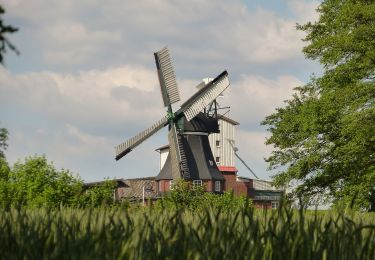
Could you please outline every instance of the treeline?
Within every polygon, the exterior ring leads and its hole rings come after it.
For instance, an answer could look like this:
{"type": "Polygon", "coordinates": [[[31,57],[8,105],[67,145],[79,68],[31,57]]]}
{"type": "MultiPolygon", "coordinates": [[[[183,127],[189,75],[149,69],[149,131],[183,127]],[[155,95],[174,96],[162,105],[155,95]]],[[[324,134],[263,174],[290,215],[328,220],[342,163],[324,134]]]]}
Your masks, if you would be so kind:
{"type": "Polygon", "coordinates": [[[27,157],[23,162],[18,161],[11,168],[4,157],[0,157],[0,205],[2,208],[19,207],[53,207],[51,208],[72,206],[73,207],[95,207],[105,205],[109,205],[113,203],[113,194],[115,187],[115,183],[110,180],[105,181],[102,183],[92,187],[85,186],[83,181],[78,176],[74,176],[70,171],[65,169],[57,170],[52,163],[47,160],[45,156],[36,156],[27,157]]]}
{"type": "MultiPolygon", "coordinates": [[[[25,207],[28,208],[39,208],[43,207],[52,208],[64,208],[69,207],[80,208],[109,206],[136,207],[142,206],[140,202],[131,204],[126,199],[114,201],[114,192],[116,188],[116,182],[109,179],[95,185],[86,186],[79,176],[74,176],[70,171],[65,169],[57,170],[51,161],[50,163],[45,156],[36,156],[27,157],[23,162],[18,161],[11,168],[5,159],[0,156],[0,207],[4,209],[25,207]]],[[[161,208],[168,208],[172,210],[179,208],[185,208],[194,211],[198,211],[209,206],[219,207],[229,211],[251,206],[253,201],[245,197],[241,196],[233,196],[232,192],[227,192],[221,195],[205,192],[203,187],[192,188],[187,181],[182,181],[177,183],[173,191],[169,193],[154,203],[154,207],[161,208]]]]}

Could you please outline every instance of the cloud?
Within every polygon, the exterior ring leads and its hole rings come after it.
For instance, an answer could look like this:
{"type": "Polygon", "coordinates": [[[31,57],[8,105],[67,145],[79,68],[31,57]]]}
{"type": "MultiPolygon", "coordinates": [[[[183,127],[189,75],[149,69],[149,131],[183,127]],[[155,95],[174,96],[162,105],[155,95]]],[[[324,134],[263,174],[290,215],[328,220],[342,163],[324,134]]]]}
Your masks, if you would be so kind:
{"type": "Polygon", "coordinates": [[[232,82],[228,92],[224,93],[223,106],[230,106],[231,110],[230,115],[240,122],[242,127],[250,129],[259,129],[260,122],[268,115],[274,112],[277,107],[285,106],[283,101],[291,97],[294,88],[303,84],[301,81],[294,76],[290,75],[286,75],[280,76],[275,79],[271,79],[259,76],[260,75],[242,75],[239,81],[232,82]]]}
{"type": "Polygon", "coordinates": [[[92,61],[92,59],[97,57],[100,53],[107,52],[106,47],[121,41],[121,33],[112,31],[98,30],[89,30],[86,26],[81,23],[66,21],[59,21],[54,24],[42,27],[41,33],[45,39],[45,44],[49,47],[44,53],[44,60],[49,64],[61,64],[76,65],[85,64],[92,61]]]}
{"type": "MultiPolygon", "coordinates": [[[[268,167],[264,159],[269,156],[271,151],[271,147],[266,146],[264,143],[266,138],[268,134],[264,132],[248,131],[245,130],[240,127],[237,131],[237,140],[236,145],[239,149],[238,154],[245,162],[255,173],[259,178],[266,179],[270,179],[272,173],[266,171],[267,167],[268,167]]],[[[236,160],[237,167],[239,170],[238,174],[241,176],[246,176],[253,177],[250,171],[238,160],[236,160]]]]}
{"type": "Polygon", "coordinates": [[[318,20],[319,16],[319,15],[316,11],[316,10],[320,3],[319,1],[309,1],[293,0],[289,0],[288,4],[291,10],[294,14],[296,16],[297,22],[302,24],[307,22],[309,21],[313,22],[318,20]]]}
{"type": "MultiPolygon", "coordinates": [[[[18,21],[20,27],[35,33],[25,35],[33,37],[30,41],[39,42],[42,48],[42,62],[55,68],[82,69],[100,68],[127,63],[153,65],[150,54],[165,45],[169,45],[180,64],[184,64],[181,70],[183,74],[204,69],[210,71],[211,66],[239,66],[246,64],[261,64],[265,65],[292,59],[301,59],[302,33],[295,30],[295,17],[286,18],[260,7],[251,10],[242,1],[188,1],[123,1],[117,0],[104,5],[99,1],[50,1],[47,6],[43,0],[26,1],[19,0],[7,4],[8,13],[18,21]]],[[[289,4],[296,16],[307,14],[311,18],[312,12],[307,10],[311,4],[292,0],[289,4]]]]}
{"type": "Polygon", "coordinates": [[[42,113],[47,117],[57,119],[69,124],[81,126],[87,131],[92,132],[96,129],[110,129],[119,128],[115,132],[119,131],[132,130],[132,126],[146,127],[148,123],[154,122],[160,118],[163,112],[162,102],[160,96],[156,72],[140,67],[134,66],[124,66],[116,68],[99,71],[94,70],[81,72],[76,74],[67,74],[48,72],[17,74],[12,74],[4,69],[0,69],[0,101],[13,106],[19,105],[25,106],[31,111],[42,113]]]}

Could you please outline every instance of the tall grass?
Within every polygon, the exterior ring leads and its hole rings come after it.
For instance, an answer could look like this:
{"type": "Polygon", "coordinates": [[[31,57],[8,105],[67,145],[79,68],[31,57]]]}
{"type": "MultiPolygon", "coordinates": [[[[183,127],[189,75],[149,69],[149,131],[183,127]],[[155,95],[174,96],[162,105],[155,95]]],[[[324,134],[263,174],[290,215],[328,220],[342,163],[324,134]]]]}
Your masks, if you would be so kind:
{"type": "Polygon", "coordinates": [[[137,210],[117,208],[79,209],[64,208],[59,210],[37,209],[14,209],[0,212],[0,251],[1,259],[199,259],[344,259],[373,259],[375,252],[375,214],[319,212],[294,211],[285,206],[278,210],[255,210],[251,207],[233,210],[226,210],[216,207],[195,211],[178,208],[174,210],[152,207],[137,210]]]}

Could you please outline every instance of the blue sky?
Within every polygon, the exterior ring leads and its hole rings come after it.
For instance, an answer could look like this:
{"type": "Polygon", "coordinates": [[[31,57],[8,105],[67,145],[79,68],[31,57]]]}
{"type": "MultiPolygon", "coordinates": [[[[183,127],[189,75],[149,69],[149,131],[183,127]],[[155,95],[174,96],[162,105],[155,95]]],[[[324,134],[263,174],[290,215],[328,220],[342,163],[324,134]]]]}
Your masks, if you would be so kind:
{"type": "MultiPolygon", "coordinates": [[[[318,2],[305,0],[239,1],[141,1],[112,0],[105,4],[98,0],[73,1],[11,0],[4,3],[6,10],[5,20],[21,30],[9,38],[21,52],[20,56],[8,52],[5,61],[6,67],[0,68],[0,126],[8,128],[10,135],[7,157],[11,164],[32,154],[43,154],[59,168],[66,168],[79,175],[86,181],[117,177],[127,178],[153,176],[158,173],[158,155],[154,150],[167,142],[165,129],[148,140],[126,157],[118,162],[114,160],[114,146],[146,128],[165,114],[159,91],[153,56],[153,52],[168,44],[172,56],[183,101],[191,95],[202,78],[216,76],[226,68],[230,75],[231,85],[222,101],[224,105],[231,105],[229,116],[240,122],[237,132],[237,145],[242,156],[260,177],[268,179],[272,173],[266,171],[267,166],[263,159],[273,148],[263,145],[267,134],[259,122],[292,95],[293,88],[307,82],[311,74],[320,70],[318,63],[306,60],[301,52],[303,33],[295,30],[295,24],[316,20],[318,2]]],[[[240,176],[250,176],[249,172],[237,161],[240,176]]]]}

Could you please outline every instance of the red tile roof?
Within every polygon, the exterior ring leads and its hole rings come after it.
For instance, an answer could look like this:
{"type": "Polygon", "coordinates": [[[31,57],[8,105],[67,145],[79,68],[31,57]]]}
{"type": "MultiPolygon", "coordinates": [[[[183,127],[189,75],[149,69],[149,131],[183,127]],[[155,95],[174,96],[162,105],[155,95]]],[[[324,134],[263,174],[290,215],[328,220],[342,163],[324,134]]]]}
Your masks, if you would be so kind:
{"type": "Polygon", "coordinates": [[[218,166],[218,168],[221,172],[225,171],[226,172],[236,172],[238,171],[236,167],[232,166],[218,166]]]}

